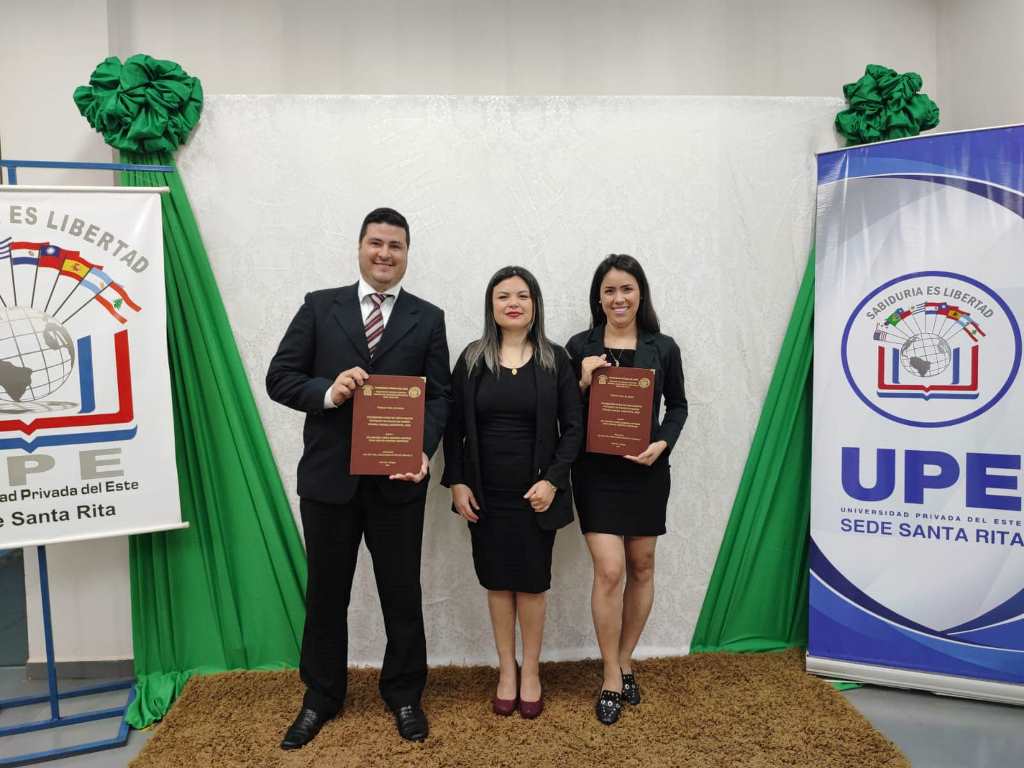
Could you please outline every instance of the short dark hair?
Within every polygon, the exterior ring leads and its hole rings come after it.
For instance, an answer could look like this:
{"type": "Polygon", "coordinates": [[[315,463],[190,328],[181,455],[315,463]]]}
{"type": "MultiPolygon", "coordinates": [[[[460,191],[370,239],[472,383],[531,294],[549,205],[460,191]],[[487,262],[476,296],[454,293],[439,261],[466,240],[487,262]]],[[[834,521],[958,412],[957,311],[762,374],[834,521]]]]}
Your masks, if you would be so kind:
{"type": "Polygon", "coordinates": [[[359,234],[358,242],[361,242],[365,235],[369,225],[375,223],[380,223],[402,228],[405,232],[406,236],[407,246],[411,245],[411,241],[409,227],[407,220],[402,214],[391,208],[382,207],[375,209],[366,215],[363,221],[359,234]]]}
{"type": "Polygon", "coordinates": [[[636,317],[638,329],[657,334],[660,330],[660,324],[654,308],[648,281],[641,265],[634,257],[626,254],[610,254],[598,266],[593,277],[590,292],[590,306],[592,314],[592,327],[604,325],[607,319],[601,306],[600,295],[601,283],[609,271],[614,268],[628,273],[637,281],[641,297],[636,317]]]}

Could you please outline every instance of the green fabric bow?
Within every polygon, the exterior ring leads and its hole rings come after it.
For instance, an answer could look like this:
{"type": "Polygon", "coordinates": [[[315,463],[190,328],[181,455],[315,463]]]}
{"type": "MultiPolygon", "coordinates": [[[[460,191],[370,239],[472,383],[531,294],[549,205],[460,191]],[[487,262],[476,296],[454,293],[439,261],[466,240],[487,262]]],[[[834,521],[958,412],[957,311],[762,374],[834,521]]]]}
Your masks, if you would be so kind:
{"type": "Polygon", "coordinates": [[[894,70],[878,65],[868,65],[862,78],[853,83],[846,84],[842,89],[850,107],[836,115],[835,128],[846,138],[849,145],[855,145],[914,136],[939,124],[939,107],[925,94],[918,93],[923,83],[921,76],[913,72],[898,74],[894,70]]]}
{"type": "Polygon", "coordinates": [[[74,99],[77,107],[93,128],[102,134],[106,143],[116,149],[132,152],[173,152],[184,143],[200,118],[204,93],[199,79],[188,75],[176,62],[155,59],[147,55],[137,54],[122,62],[116,57],[109,57],[99,64],[92,74],[88,85],[75,88],[74,99]]]}

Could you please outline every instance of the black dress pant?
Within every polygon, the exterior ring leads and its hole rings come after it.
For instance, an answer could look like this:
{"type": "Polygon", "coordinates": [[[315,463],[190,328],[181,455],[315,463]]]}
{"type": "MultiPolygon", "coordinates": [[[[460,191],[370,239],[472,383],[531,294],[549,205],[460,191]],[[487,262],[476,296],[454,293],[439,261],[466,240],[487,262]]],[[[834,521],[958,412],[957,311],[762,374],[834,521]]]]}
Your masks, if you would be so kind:
{"type": "Polygon", "coordinates": [[[379,683],[380,694],[391,709],[419,702],[426,683],[427,669],[420,578],[421,551],[424,517],[425,493],[416,495],[413,501],[396,504],[381,497],[380,484],[387,481],[364,477],[350,502],[340,505],[300,499],[300,507],[307,552],[308,571],[306,597],[306,616],[300,662],[300,675],[307,688],[303,705],[331,718],[343,707],[347,691],[348,607],[359,545],[364,536],[370,553],[385,625],[387,643],[379,683]]]}

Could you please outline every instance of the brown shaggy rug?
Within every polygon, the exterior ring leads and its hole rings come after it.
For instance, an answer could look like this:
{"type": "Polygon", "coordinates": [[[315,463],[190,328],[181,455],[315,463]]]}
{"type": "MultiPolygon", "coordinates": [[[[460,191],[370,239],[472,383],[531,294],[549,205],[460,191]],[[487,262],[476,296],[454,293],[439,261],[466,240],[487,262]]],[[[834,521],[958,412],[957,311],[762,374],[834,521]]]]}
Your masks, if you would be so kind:
{"type": "Polygon", "coordinates": [[[181,768],[253,766],[450,766],[538,768],[572,768],[576,766],[679,766],[685,768],[766,768],[778,766],[806,766],[810,768],[910,768],[907,759],[826,683],[804,673],[802,653],[704,654],[639,662],[636,671],[644,699],[640,707],[627,707],[617,725],[607,728],[596,721],[592,708],[601,680],[598,661],[542,664],[546,709],[536,721],[492,715],[488,701],[496,681],[496,670],[485,667],[432,668],[424,702],[431,728],[429,739],[418,744],[401,741],[376,689],[377,670],[351,669],[348,699],[344,715],[327,724],[316,739],[300,751],[284,752],[277,745],[299,707],[303,688],[296,672],[237,672],[192,679],[178,701],[131,766],[135,768],[181,768]]]}

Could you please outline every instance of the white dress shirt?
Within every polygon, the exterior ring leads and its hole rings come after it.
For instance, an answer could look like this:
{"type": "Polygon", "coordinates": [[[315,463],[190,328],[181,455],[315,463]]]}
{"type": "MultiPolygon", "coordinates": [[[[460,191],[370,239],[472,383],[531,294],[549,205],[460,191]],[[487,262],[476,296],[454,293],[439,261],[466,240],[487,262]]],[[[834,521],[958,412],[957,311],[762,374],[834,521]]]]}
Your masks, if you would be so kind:
{"type": "MultiPolygon", "coordinates": [[[[374,305],[371,294],[379,292],[367,283],[364,279],[360,276],[357,289],[361,314],[364,326],[368,320],[374,305]]],[[[386,297],[381,306],[382,321],[385,328],[388,322],[401,288],[401,283],[399,282],[384,292],[386,297]]],[[[331,395],[332,383],[325,392],[324,403],[324,409],[332,409],[338,407],[333,401],[331,395]]]]}

